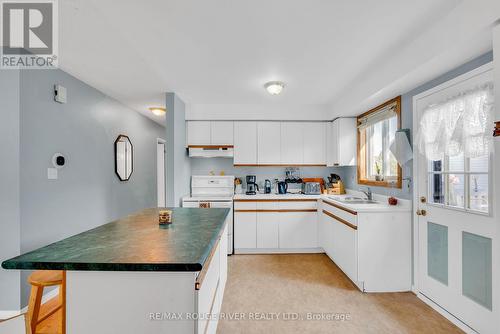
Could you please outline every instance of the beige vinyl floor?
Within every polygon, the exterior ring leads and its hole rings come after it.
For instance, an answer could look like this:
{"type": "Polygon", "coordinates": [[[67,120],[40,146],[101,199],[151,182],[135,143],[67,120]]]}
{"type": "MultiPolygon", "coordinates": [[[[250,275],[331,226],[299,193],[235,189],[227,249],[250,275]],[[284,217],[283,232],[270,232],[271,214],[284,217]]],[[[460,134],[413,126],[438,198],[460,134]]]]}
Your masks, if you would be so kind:
{"type": "Polygon", "coordinates": [[[462,333],[461,330],[421,301],[413,293],[361,293],[331,260],[325,254],[301,254],[299,255],[234,255],[229,257],[228,279],[223,301],[221,317],[217,333],[221,334],[232,333],[412,333],[462,333]]]}

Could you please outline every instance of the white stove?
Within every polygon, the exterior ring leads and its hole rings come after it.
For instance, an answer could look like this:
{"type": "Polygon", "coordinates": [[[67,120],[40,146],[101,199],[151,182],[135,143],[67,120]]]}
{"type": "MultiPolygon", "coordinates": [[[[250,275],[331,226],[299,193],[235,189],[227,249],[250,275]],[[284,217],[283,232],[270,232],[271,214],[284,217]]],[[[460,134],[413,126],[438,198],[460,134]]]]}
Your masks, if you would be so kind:
{"type": "Polygon", "coordinates": [[[228,254],[233,254],[233,206],[234,184],[234,176],[191,176],[191,196],[183,197],[182,202],[182,207],[203,208],[229,208],[230,210],[228,224],[228,254]]]}

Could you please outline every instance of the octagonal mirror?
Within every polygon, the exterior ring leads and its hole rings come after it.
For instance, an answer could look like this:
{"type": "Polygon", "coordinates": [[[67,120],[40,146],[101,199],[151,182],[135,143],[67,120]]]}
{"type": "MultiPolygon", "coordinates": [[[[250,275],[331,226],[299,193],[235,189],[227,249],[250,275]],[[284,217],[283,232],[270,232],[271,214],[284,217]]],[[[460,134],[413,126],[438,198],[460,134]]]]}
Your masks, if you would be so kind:
{"type": "Polygon", "coordinates": [[[128,136],[124,135],[119,135],[115,142],[115,172],[118,177],[121,181],[128,181],[133,171],[133,146],[128,136]]]}

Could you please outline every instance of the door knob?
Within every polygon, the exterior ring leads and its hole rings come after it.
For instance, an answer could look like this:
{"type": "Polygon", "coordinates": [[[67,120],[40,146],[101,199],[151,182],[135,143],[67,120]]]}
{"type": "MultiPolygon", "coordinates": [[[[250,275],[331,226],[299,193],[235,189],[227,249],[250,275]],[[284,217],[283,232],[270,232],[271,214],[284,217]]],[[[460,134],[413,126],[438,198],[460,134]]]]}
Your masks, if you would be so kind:
{"type": "Polygon", "coordinates": [[[416,213],[417,215],[426,216],[426,210],[422,209],[420,209],[416,211],[416,213]]]}

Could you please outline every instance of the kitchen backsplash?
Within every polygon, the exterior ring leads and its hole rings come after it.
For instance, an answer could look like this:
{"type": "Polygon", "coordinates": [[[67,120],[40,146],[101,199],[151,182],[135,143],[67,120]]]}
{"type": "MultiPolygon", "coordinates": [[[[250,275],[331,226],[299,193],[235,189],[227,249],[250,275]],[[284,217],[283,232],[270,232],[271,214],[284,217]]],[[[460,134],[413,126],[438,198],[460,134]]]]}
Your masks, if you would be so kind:
{"type": "MultiPolygon", "coordinates": [[[[404,199],[412,199],[412,194],[413,190],[412,185],[410,180],[404,179],[403,182],[402,189],[379,187],[370,186],[372,192],[378,194],[388,196],[392,196],[404,199]]],[[[357,166],[347,166],[345,167],[340,167],[337,169],[337,173],[343,181],[346,188],[356,190],[360,189],[364,189],[367,187],[365,185],[361,185],[357,183],[357,166]]],[[[403,178],[404,178],[411,173],[408,166],[403,166],[403,178]]]]}
{"type": "MultiPolygon", "coordinates": [[[[272,180],[276,178],[283,180],[285,177],[285,171],[286,167],[233,167],[233,159],[221,158],[191,158],[191,175],[207,175],[211,172],[218,176],[222,170],[227,175],[233,175],[240,178],[245,182],[245,175],[256,175],[258,184],[266,179],[272,180]]],[[[299,172],[301,177],[323,177],[327,182],[327,178],[332,172],[337,174],[340,172],[340,168],[328,167],[299,167],[299,172]]],[[[247,185],[243,184],[244,188],[247,185]]]]}
{"type": "MultiPolygon", "coordinates": [[[[285,178],[285,171],[286,167],[233,167],[233,159],[221,158],[191,158],[191,175],[207,175],[211,172],[218,176],[222,170],[227,175],[233,175],[242,179],[244,188],[246,187],[245,180],[245,175],[256,175],[257,179],[257,183],[261,183],[266,179],[273,180],[277,178],[281,180],[285,178]]],[[[365,188],[365,186],[357,184],[356,173],[356,166],[351,167],[300,167],[299,172],[301,177],[323,177],[327,182],[327,177],[332,173],[338,174],[344,182],[346,188],[356,190],[361,188],[365,188]]],[[[376,187],[371,187],[372,191],[379,194],[390,196],[395,196],[400,198],[411,199],[411,187],[408,188],[406,180],[403,184],[403,189],[395,189],[376,187]]]]}

